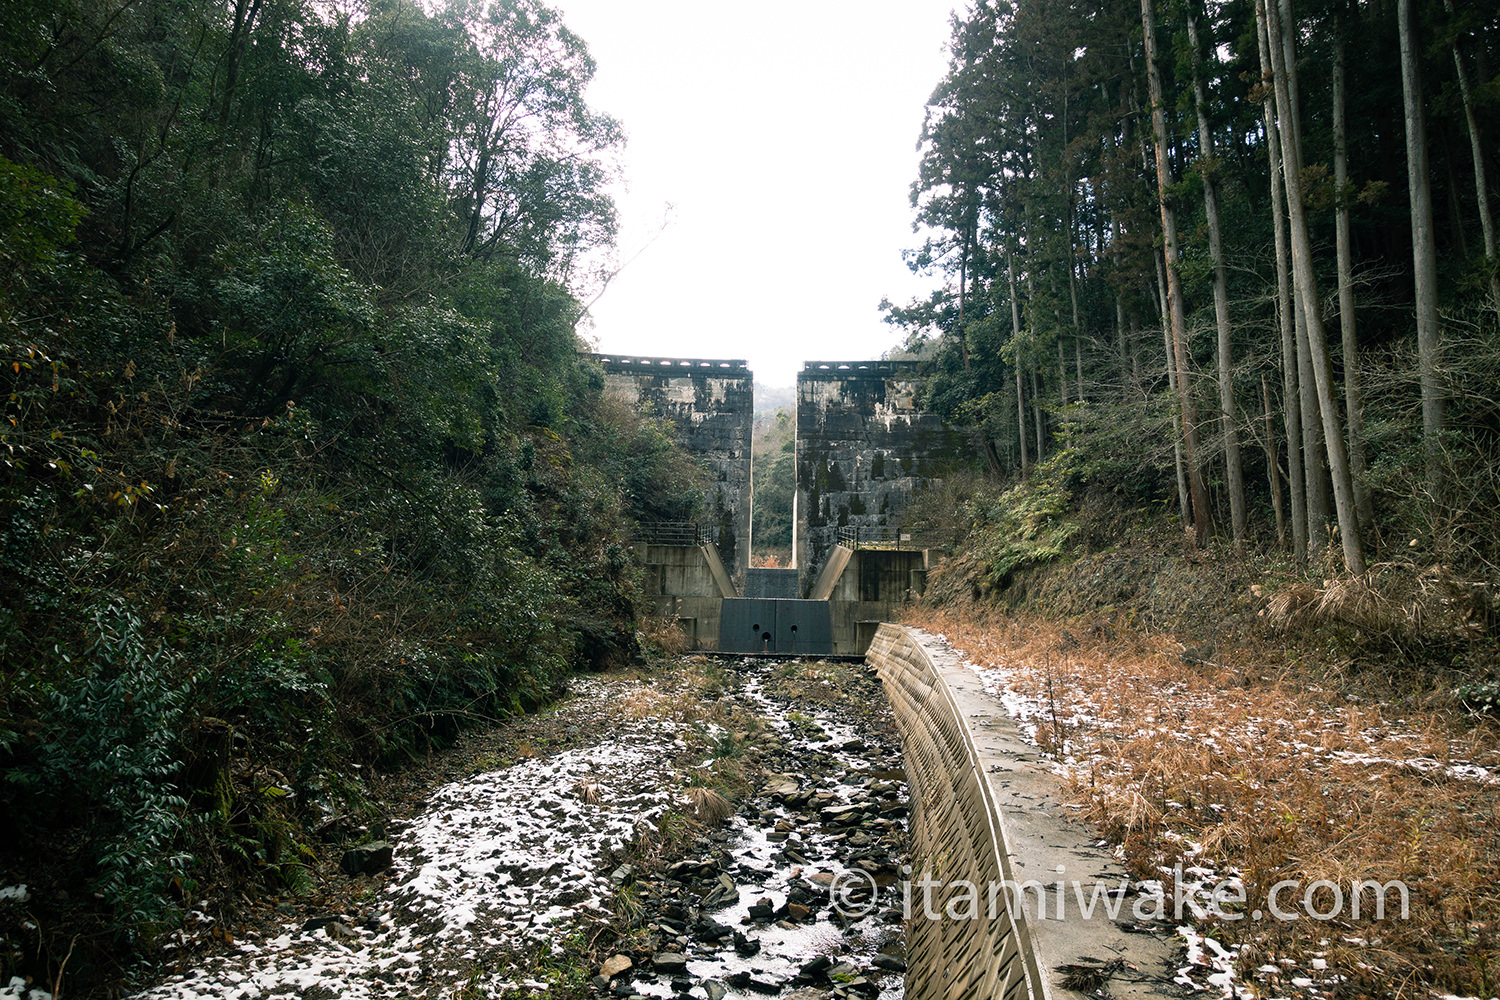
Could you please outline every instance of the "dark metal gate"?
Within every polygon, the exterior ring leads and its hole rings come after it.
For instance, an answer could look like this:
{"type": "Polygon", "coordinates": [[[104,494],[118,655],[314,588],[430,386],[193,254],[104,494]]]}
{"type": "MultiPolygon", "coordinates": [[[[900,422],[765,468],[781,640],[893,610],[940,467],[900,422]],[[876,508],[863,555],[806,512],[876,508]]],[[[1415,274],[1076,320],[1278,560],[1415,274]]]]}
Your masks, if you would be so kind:
{"type": "Polygon", "coordinates": [[[824,656],[832,654],[831,608],[828,601],[785,599],[727,598],[722,601],[719,648],[721,652],[756,654],[824,656]]]}

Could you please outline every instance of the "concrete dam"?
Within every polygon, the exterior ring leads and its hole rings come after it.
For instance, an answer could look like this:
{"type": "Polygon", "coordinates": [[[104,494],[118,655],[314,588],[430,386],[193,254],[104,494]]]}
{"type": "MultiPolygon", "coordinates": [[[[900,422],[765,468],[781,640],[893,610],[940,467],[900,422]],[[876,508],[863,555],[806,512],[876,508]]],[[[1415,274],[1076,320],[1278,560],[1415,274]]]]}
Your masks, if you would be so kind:
{"type": "Polygon", "coordinates": [[[644,525],[636,545],[657,614],[677,620],[694,648],[746,654],[863,656],[879,626],[909,595],[922,593],[929,556],[918,528],[905,520],[912,497],[941,480],[963,458],[964,434],[916,404],[917,363],[905,361],[806,362],[796,381],[794,569],[751,568],[753,375],[744,360],[593,355],[605,372],[607,393],[627,406],[670,423],[683,447],[706,466],[712,476],[701,523],[644,525]]]}

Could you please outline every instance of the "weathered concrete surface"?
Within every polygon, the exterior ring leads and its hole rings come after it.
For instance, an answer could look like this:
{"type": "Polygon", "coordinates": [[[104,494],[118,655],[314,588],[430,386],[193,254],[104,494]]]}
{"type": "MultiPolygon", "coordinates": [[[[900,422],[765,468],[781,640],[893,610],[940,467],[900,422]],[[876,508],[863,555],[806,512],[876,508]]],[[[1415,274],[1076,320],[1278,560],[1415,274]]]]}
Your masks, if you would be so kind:
{"type": "Polygon", "coordinates": [[[749,598],[794,599],[799,596],[796,570],[783,568],[752,568],[747,570],[743,597],[749,598]]]}
{"type": "Polygon", "coordinates": [[[866,362],[807,362],[797,379],[795,557],[804,593],[809,591],[838,540],[839,527],[860,528],[867,533],[896,532],[902,525],[903,513],[913,494],[940,480],[966,453],[963,434],[916,406],[917,367],[915,362],[874,361],[866,362]]]}
{"type": "Polygon", "coordinates": [[[830,601],[833,638],[833,654],[838,655],[865,655],[880,624],[896,617],[896,610],[912,596],[920,596],[925,584],[927,557],[925,551],[868,549],[852,549],[839,544],[830,555],[811,596],[830,601]]]}
{"type": "Polygon", "coordinates": [[[725,568],[738,590],[743,584],[743,574],[750,561],[752,497],[751,452],[753,425],[753,377],[744,360],[678,359],[593,355],[606,372],[606,393],[643,414],[657,416],[671,422],[687,452],[707,465],[714,477],[707,496],[705,522],[718,528],[718,548],[725,568]]]}
{"type": "Polygon", "coordinates": [[[723,598],[735,596],[732,584],[713,546],[643,544],[636,547],[643,570],[643,590],[652,599],[654,615],[676,619],[693,648],[716,649],[718,643],[723,598]]]}
{"type": "MultiPolygon", "coordinates": [[[[919,759],[933,755],[933,746],[961,739],[968,756],[952,755],[953,777],[935,779],[934,801],[941,803],[944,795],[964,804],[949,809],[947,824],[972,822],[951,813],[987,810],[1003,854],[1004,877],[1014,885],[1045,883],[1047,912],[1041,914],[1036,890],[1018,892],[1022,913],[1010,915],[1028,940],[1041,981],[1031,996],[1074,996],[1062,986],[1068,970],[1090,969],[1118,959],[1124,963],[1108,980],[1107,991],[1117,998],[1177,997],[1185,993],[1172,983],[1178,952],[1171,923],[1137,924],[1130,905],[1121,906],[1121,922],[1111,920],[1100,904],[1088,918],[1081,913],[1074,883],[1090,894],[1094,886],[1121,887],[1130,879],[1111,852],[1100,847],[1097,832],[1069,816],[1059,780],[1032,745],[1025,743],[1015,722],[998,699],[985,693],[978,677],[936,638],[895,625],[882,625],[868,653],[893,699],[921,705],[920,710],[897,713],[905,747],[919,759]],[[957,772],[966,769],[984,780],[982,790],[963,785],[957,772]],[[1056,883],[1066,884],[1065,903],[1059,920],[1056,883]],[[952,728],[946,712],[957,719],[961,732],[952,728]]],[[[914,958],[908,977],[908,997],[938,996],[923,991],[922,979],[943,974],[940,955],[919,968],[914,958]]],[[[913,836],[918,858],[925,845],[943,845],[955,836],[938,821],[935,830],[919,828],[914,807],[913,836]]],[[[915,801],[918,794],[911,755],[907,762],[915,801]]],[[[968,877],[950,868],[943,881],[968,877]]]]}

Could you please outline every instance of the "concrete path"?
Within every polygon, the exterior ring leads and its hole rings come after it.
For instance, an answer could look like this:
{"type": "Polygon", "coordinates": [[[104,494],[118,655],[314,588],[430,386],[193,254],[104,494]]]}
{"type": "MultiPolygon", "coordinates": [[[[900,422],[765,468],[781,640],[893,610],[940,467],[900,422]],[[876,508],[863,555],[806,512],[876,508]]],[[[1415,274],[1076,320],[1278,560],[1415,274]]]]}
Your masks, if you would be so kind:
{"type": "Polygon", "coordinates": [[[1138,920],[1132,912],[1139,897],[1120,890],[1134,883],[1092,826],[1073,819],[1062,781],[1035,746],[1023,740],[1019,726],[999,698],[985,692],[980,678],[964,664],[963,657],[938,636],[912,629],[961,712],[1001,815],[1001,823],[1015,881],[1024,887],[1020,894],[1029,935],[1052,996],[1181,997],[1189,993],[1173,982],[1177,969],[1186,963],[1172,922],[1138,920]],[[1089,900],[1097,898],[1091,916],[1083,916],[1089,900]],[[1111,920],[1105,906],[1114,905],[1119,918],[1111,920]],[[1099,971],[1109,966],[1107,981],[1099,971]],[[1108,993],[1093,992],[1102,984],[1108,993]]]}

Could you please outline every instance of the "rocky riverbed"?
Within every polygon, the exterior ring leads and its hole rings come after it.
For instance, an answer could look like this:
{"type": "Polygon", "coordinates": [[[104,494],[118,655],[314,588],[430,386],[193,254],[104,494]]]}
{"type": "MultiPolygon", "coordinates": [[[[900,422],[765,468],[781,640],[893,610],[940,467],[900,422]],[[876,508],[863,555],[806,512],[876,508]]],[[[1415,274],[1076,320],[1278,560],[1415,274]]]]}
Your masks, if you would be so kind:
{"type": "MultiPolygon", "coordinates": [[[[782,996],[805,1000],[850,997],[901,997],[903,969],[899,883],[904,860],[906,799],[898,746],[877,712],[862,718],[835,705],[810,706],[787,694],[790,684],[777,682],[775,666],[746,661],[737,667],[744,681],[740,696],[755,702],[772,727],[766,765],[777,766],[725,827],[696,839],[691,855],[656,873],[640,876],[628,865],[615,870],[611,878],[634,891],[641,910],[633,922],[645,935],[632,951],[615,952],[604,964],[593,985],[619,996],[782,996]]],[[[863,677],[855,692],[867,708],[879,692],[863,677]]]]}
{"type": "Polygon", "coordinates": [[[905,850],[906,794],[895,733],[877,683],[862,665],[699,660],[585,680],[543,722],[549,737],[534,743],[501,729],[461,748],[460,777],[435,785],[389,825],[390,866],[379,872],[338,871],[334,852],[317,899],[283,901],[259,926],[224,928],[203,916],[180,936],[181,969],[142,995],[163,1000],[366,997],[780,997],[790,1000],[901,997],[903,961],[899,883],[905,850]]]}

